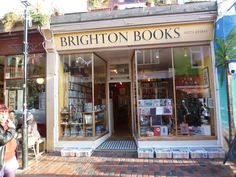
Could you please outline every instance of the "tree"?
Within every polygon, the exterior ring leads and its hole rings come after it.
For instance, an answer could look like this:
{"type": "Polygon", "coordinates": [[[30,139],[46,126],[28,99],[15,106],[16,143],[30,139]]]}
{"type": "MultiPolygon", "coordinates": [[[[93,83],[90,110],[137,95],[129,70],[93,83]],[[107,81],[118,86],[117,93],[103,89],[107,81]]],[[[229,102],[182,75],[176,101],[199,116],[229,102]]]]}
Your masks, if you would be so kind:
{"type": "Polygon", "coordinates": [[[220,80],[221,85],[222,85],[225,77],[226,70],[227,64],[227,60],[229,60],[235,58],[236,58],[236,51],[234,48],[236,45],[236,27],[234,27],[227,36],[228,37],[220,39],[216,37],[216,64],[217,68],[221,69],[220,80]]]}

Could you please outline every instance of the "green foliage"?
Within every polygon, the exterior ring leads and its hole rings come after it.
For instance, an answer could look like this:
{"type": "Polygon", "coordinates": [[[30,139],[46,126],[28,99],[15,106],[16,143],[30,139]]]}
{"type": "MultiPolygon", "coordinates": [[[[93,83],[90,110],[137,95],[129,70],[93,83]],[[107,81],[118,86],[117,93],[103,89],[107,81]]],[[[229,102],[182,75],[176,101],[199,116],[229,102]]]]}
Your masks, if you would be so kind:
{"type": "Polygon", "coordinates": [[[236,27],[234,27],[231,31],[226,38],[224,38],[220,39],[216,37],[216,66],[221,69],[220,78],[220,82],[222,86],[225,76],[227,64],[227,60],[229,60],[235,58],[236,58],[236,50],[234,50],[234,46],[236,46],[236,37],[235,39],[236,33],[236,27]]]}
{"type": "Polygon", "coordinates": [[[89,0],[89,7],[92,9],[107,8],[109,3],[109,1],[107,0],[89,0]]]}
{"type": "Polygon", "coordinates": [[[48,21],[49,18],[48,15],[45,15],[41,13],[38,9],[34,10],[30,10],[30,13],[29,11],[31,18],[32,16],[32,22],[37,25],[41,27],[45,25],[48,21]]]}
{"type": "Polygon", "coordinates": [[[20,21],[21,20],[20,18],[16,13],[12,12],[9,12],[5,14],[2,20],[2,23],[4,27],[5,32],[11,32],[11,30],[15,27],[16,23],[20,21]]]}

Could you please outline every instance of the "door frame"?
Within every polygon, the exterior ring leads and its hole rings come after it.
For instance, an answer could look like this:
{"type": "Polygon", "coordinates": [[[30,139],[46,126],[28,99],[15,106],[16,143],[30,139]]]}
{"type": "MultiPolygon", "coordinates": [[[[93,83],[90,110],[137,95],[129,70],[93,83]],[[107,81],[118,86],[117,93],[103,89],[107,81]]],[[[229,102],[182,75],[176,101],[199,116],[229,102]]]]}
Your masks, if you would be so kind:
{"type": "Polygon", "coordinates": [[[109,130],[112,136],[113,133],[114,135],[114,121],[113,110],[114,112],[112,105],[113,107],[113,103],[111,106],[110,93],[110,84],[114,84],[115,83],[119,84],[121,82],[123,83],[127,83],[129,84],[130,94],[130,111],[129,109],[130,113],[131,118],[130,116],[131,125],[130,126],[131,130],[130,133],[132,137],[134,132],[133,126],[134,128],[133,123],[134,123],[133,120],[133,116],[132,112],[133,108],[132,99],[132,88],[131,83],[133,82],[126,80],[122,82],[122,80],[120,80],[120,82],[113,82],[115,81],[111,82],[108,82],[108,91],[109,103],[108,101],[109,105],[109,130]]]}

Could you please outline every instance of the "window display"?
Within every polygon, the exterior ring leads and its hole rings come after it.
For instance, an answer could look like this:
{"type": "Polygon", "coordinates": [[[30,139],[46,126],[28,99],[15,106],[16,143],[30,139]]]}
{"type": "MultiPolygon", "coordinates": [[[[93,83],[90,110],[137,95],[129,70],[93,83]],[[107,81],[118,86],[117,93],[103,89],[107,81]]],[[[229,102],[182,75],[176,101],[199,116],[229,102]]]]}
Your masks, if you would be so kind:
{"type": "Polygon", "coordinates": [[[211,69],[211,60],[209,46],[197,46],[193,47],[185,48],[190,55],[183,55],[183,48],[174,48],[175,75],[176,101],[177,113],[178,135],[205,136],[214,136],[215,133],[214,128],[214,110],[212,105],[213,97],[213,92],[212,94],[213,86],[210,81],[211,76],[209,74],[211,69]],[[193,65],[193,58],[198,64],[193,65]],[[198,56],[194,58],[193,55],[198,56]]]}
{"type": "Polygon", "coordinates": [[[193,47],[186,47],[159,49],[137,50],[136,53],[136,60],[138,77],[137,81],[138,89],[138,107],[139,135],[142,137],[175,136],[215,136],[214,117],[214,99],[212,75],[211,59],[209,46],[195,46],[193,47]]]}
{"type": "Polygon", "coordinates": [[[138,92],[139,96],[138,105],[138,111],[140,132],[140,136],[147,136],[151,137],[164,136],[171,136],[175,135],[174,107],[173,106],[173,89],[172,74],[169,69],[171,66],[171,54],[170,49],[156,49],[154,50],[138,50],[137,58],[138,80],[138,92]]]}
{"type": "Polygon", "coordinates": [[[61,97],[60,104],[61,109],[60,113],[61,117],[60,124],[60,138],[79,137],[92,137],[96,136],[101,135],[106,132],[107,128],[106,127],[106,78],[105,70],[106,72],[106,63],[99,58],[91,54],[75,54],[73,55],[62,55],[61,57],[62,59],[61,80],[59,88],[62,89],[60,92],[61,97]],[[96,75],[93,74],[96,72],[96,75]]]}

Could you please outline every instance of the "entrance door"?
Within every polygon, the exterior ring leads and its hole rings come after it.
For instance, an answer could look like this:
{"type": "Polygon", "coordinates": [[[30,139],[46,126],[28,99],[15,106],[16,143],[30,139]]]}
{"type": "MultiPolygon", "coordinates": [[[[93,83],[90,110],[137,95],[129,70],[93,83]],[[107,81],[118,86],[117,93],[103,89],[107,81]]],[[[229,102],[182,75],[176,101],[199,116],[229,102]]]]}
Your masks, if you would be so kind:
{"type": "Polygon", "coordinates": [[[110,99],[112,100],[113,110],[113,122],[114,126],[113,135],[116,136],[125,136],[125,137],[133,135],[132,134],[132,129],[131,106],[131,100],[130,87],[130,83],[128,82],[120,83],[122,82],[118,83],[110,83],[109,87],[110,91],[110,99]]]}

